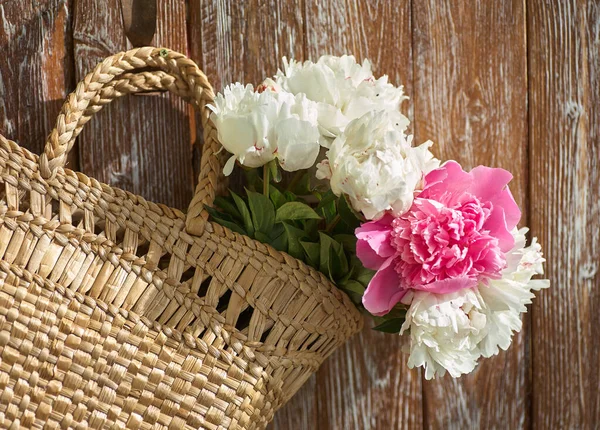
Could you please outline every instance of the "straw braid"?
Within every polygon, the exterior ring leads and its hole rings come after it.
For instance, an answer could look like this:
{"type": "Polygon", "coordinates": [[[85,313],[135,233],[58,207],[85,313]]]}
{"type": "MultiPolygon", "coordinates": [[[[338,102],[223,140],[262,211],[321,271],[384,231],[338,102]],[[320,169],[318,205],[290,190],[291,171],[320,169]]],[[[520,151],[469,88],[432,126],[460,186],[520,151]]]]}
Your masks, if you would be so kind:
{"type": "Polygon", "coordinates": [[[174,76],[162,71],[156,71],[150,72],[146,71],[137,73],[125,73],[121,75],[116,79],[105,84],[89,102],[90,103],[81,117],[77,126],[80,128],[96,113],[100,111],[105,105],[120,97],[130,94],[159,91],[169,91],[194,105],[199,109],[195,100],[191,99],[189,89],[186,83],[182,81],[179,76],[174,76]]]}
{"type": "MultiPolygon", "coordinates": [[[[104,250],[98,258],[103,262],[109,262],[115,265],[120,265],[125,273],[143,277],[156,286],[158,290],[163,289],[167,297],[177,303],[180,308],[189,310],[199,321],[204,320],[207,315],[213,323],[223,324],[223,329],[229,331],[236,341],[245,342],[247,337],[238,332],[233,332],[234,327],[228,326],[224,319],[214,307],[206,304],[205,300],[190,290],[190,285],[184,285],[168,278],[164,272],[160,271],[155,267],[145,268],[145,260],[133,254],[124,253],[120,246],[104,236],[86,235],[74,226],[67,224],[60,224],[57,220],[50,221],[40,217],[35,217],[31,214],[18,211],[10,211],[0,201],[0,227],[4,226],[9,230],[13,232],[17,230],[26,231],[33,227],[35,231],[33,235],[39,240],[42,236],[46,236],[49,240],[64,244],[68,243],[74,247],[85,245],[82,252],[87,255],[95,253],[100,247],[104,250]]],[[[281,316],[272,311],[264,308],[251,292],[247,291],[236,282],[229,279],[217,269],[213,268],[205,262],[192,260],[187,254],[184,259],[193,267],[197,266],[203,269],[212,276],[219,278],[230,289],[239,292],[252,307],[274,321],[282,321],[281,316]]],[[[293,326],[297,330],[304,330],[309,333],[318,333],[334,339],[342,339],[347,335],[338,328],[318,329],[315,325],[306,322],[286,321],[285,324],[293,326]]],[[[259,350],[272,352],[283,348],[263,345],[259,350]]],[[[247,256],[237,255],[241,259],[249,259],[252,255],[247,256]]],[[[346,322],[351,326],[357,323],[351,319],[346,322]]],[[[166,244],[167,251],[173,252],[172,248],[166,244]]],[[[347,318],[344,313],[339,318],[347,318]]],[[[325,291],[324,296],[329,295],[325,291]]]]}
{"type": "MultiPolygon", "coordinates": [[[[337,288],[320,272],[285,253],[278,251],[267,245],[231,231],[217,224],[209,223],[207,231],[200,237],[190,236],[180,229],[185,216],[178,210],[147,201],[142,197],[101,183],[81,173],[64,170],[61,177],[49,184],[39,183],[37,156],[0,135],[0,182],[10,183],[14,189],[40,192],[48,198],[69,204],[72,211],[93,209],[95,215],[116,225],[116,229],[133,228],[146,240],[155,240],[166,252],[178,255],[172,244],[179,239],[191,246],[206,247],[222,255],[228,255],[246,265],[252,265],[275,277],[279,277],[287,283],[294,277],[293,285],[304,284],[302,288],[309,295],[337,306],[330,312],[342,321],[340,336],[345,337],[361,328],[362,321],[348,297],[337,288]],[[157,230],[158,220],[167,227],[157,230]],[[3,173],[13,169],[10,177],[3,173]]],[[[23,215],[25,224],[38,225],[31,216],[0,205],[0,217],[6,222],[13,223],[23,215]]],[[[213,267],[214,263],[183,253],[179,257],[191,265],[213,267]]],[[[73,226],[62,222],[59,227],[55,219],[44,226],[51,229],[57,228],[64,233],[79,230],[73,226]]],[[[119,255],[118,259],[127,259],[126,255],[119,255]]],[[[87,242],[82,236],[81,241],[87,242]]],[[[277,317],[270,313],[270,317],[277,317]]]]}
{"type": "Polygon", "coordinates": [[[189,100],[199,109],[204,135],[204,146],[198,183],[195,194],[189,207],[186,224],[190,233],[201,234],[208,216],[203,206],[213,204],[218,178],[222,168],[221,161],[216,155],[220,148],[215,127],[210,120],[210,112],[206,106],[214,101],[214,93],[208,80],[193,61],[179,53],[165,49],[147,47],[131,50],[107,58],[80,82],[74,92],[70,94],[58,117],[56,125],[49,136],[43,153],[40,157],[40,172],[43,178],[48,179],[55,175],[58,168],[64,166],[67,155],[85,124],[95,112],[114,99],[124,94],[145,91],[149,89],[166,89],[189,100]],[[160,69],[156,71],[148,71],[137,74],[126,72],[149,66],[160,69]]]}
{"type": "Polygon", "coordinates": [[[349,298],[321,273],[285,253],[216,224],[204,222],[202,207],[213,199],[220,168],[216,135],[204,104],[212,95],[195,72],[185,72],[186,60],[182,55],[148,48],[114,57],[87,79],[69,99],[41,158],[0,135],[0,363],[0,427],[22,427],[151,428],[261,429],[331,353],[362,327],[362,317],[349,298]],[[80,173],[62,168],[60,163],[84,124],[107,103],[128,93],[170,90],[200,107],[205,140],[199,187],[187,217],[180,211],[108,185],[80,173]],[[161,70],[134,71],[143,64],[161,70]]]}

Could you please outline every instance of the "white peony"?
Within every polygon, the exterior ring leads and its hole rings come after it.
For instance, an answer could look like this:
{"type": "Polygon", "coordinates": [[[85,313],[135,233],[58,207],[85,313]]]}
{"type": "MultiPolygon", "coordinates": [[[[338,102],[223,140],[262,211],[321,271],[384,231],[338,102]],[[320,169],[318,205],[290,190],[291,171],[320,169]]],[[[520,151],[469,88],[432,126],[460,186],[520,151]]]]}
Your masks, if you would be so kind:
{"type": "MultiPolygon", "coordinates": [[[[373,110],[390,110],[398,112],[401,102],[408,98],[404,95],[402,87],[396,87],[388,82],[388,76],[383,76],[376,80],[373,75],[370,62],[366,59],[362,65],[358,64],[353,56],[345,55],[341,57],[329,56],[323,56],[315,63],[308,61],[301,63],[294,60],[287,61],[284,57],[284,71],[278,71],[275,78],[276,84],[285,90],[295,94],[304,93],[309,99],[318,103],[318,119],[321,133],[324,137],[321,142],[323,146],[329,147],[330,143],[334,138],[342,133],[349,122],[373,110]]],[[[404,130],[408,126],[409,122],[405,116],[398,114],[399,126],[404,130]]]]}
{"type": "Polygon", "coordinates": [[[282,168],[287,171],[306,169],[314,165],[319,152],[319,133],[317,125],[317,110],[316,103],[310,101],[302,94],[295,95],[285,92],[272,91],[276,87],[263,88],[263,92],[255,92],[251,84],[246,86],[237,83],[226,87],[222,94],[218,94],[213,105],[208,106],[213,111],[211,118],[217,128],[219,141],[227,151],[233,154],[224,167],[223,173],[227,176],[232,172],[236,160],[248,167],[259,167],[277,158],[282,168]]]}
{"type": "Polygon", "coordinates": [[[477,345],[481,341],[486,325],[486,317],[482,311],[483,304],[479,295],[476,290],[466,289],[453,293],[440,295],[419,291],[406,293],[402,302],[411,302],[400,335],[410,328],[410,336],[411,340],[408,364],[409,368],[421,366],[425,368],[425,378],[429,380],[438,375],[443,376],[447,370],[453,377],[469,373],[475,368],[479,355],[477,345]]]}
{"type": "Polygon", "coordinates": [[[530,304],[535,296],[533,292],[549,287],[549,281],[545,279],[530,279],[537,274],[543,274],[543,264],[545,260],[542,255],[540,244],[533,238],[530,245],[525,247],[527,228],[512,231],[515,241],[514,249],[507,255],[507,266],[501,279],[490,280],[488,286],[480,285],[479,292],[486,305],[486,312],[488,316],[488,324],[486,336],[479,345],[482,356],[489,357],[497,354],[499,349],[506,350],[510,345],[513,332],[520,332],[522,325],[520,314],[527,311],[526,305],[530,304]]]}
{"type": "Polygon", "coordinates": [[[410,346],[409,367],[421,366],[425,368],[425,379],[431,379],[437,375],[443,376],[447,370],[453,377],[472,372],[480,356],[489,357],[498,353],[500,349],[506,350],[509,346],[514,332],[519,332],[522,326],[521,313],[526,312],[526,306],[535,295],[531,291],[549,287],[549,280],[531,280],[532,276],[543,273],[541,248],[534,237],[530,246],[525,247],[525,235],[527,229],[515,230],[512,233],[515,238],[515,247],[507,256],[507,264],[501,279],[489,281],[489,285],[480,284],[476,289],[467,289],[449,294],[436,294],[420,291],[407,293],[402,302],[410,305],[400,334],[409,330],[411,342],[410,346]]]}
{"type": "Polygon", "coordinates": [[[397,216],[407,211],[412,204],[415,190],[419,187],[425,174],[439,166],[439,160],[435,159],[428,148],[433,144],[429,141],[417,147],[411,147],[412,137],[404,135],[400,114],[392,111],[373,111],[366,114],[350,123],[342,134],[336,138],[327,154],[327,159],[317,165],[317,178],[330,180],[331,189],[336,195],[347,194],[354,208],[363,213],[367,219],[377,219],[390,209],[397,216]]]}

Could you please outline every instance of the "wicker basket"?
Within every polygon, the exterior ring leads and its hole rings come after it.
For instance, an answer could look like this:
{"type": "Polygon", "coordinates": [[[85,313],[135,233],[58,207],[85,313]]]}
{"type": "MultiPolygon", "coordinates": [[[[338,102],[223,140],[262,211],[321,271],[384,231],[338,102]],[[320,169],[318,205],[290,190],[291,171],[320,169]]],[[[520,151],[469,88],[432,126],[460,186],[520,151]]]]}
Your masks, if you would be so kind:
{"type": "Polygon", "coordinates": [[[286,254],[208,221],[203,204],[212,204],[221,167],[215,130],[205,106],[212,101],[213,92],[204,74],[186,56],[164,49],[140,48],[107,58],[76,87],[64,106],[40,158],[0,135],[0,428],[34,427],[63,428],[167,428],[245,429],[262,428],[330,354],[361,328],[362,318],[348,298],[318,272],[286,254]],[[86,121],[105,104],[124,94],[150,90],[169,90],[190,101],[199,109],[204,130],[204,145],[199,182],[187,215],[63,168],[68,153],[86,121]]]}

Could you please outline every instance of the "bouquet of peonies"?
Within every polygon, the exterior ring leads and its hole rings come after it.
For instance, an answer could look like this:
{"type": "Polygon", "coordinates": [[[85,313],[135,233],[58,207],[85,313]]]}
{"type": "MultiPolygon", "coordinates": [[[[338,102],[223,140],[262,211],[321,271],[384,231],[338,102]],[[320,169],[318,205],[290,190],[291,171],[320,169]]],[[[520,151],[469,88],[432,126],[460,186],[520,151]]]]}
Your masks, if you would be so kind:
{"type": "Polygon", "coordinates": [[[314,62],[284,61],[284,69],[255,88],[251,85],[232,84],[219,94],[210,110],[223,147],[231,154],[223,173],[229,176],[238,162],[246,173],[245,196],[231,192],[215,200],[216,208],[208,208],[213,220],[234,231],[267,243],[320,270],[377,320],[376,330],[410,336],[409,367],[424,366],[426,379],[449,372],[454,378],[473,370],[480,356],[489,357],[509,347],[513,333],[522,327],[520,315],[535,295],[531,292],[548,286],[548,280],[531,280],[534,275],[543,273],[541,248],[534,238],[526,247],[526,228],[517,229],[521,213],[507,185],[513,176],[504,169],[479,166],[467,173],[455,160],[442,163],[430,153],[431,141],[415,146],[406,131],[409,121],[398,109],[405,98],[402,88],[391,85],[386,76],[375,78],[368,60],[359,65],[353,56],[325,56],[314,62]],[[288,182],[282,181],[281,170],[297,173],[288,182]]]}

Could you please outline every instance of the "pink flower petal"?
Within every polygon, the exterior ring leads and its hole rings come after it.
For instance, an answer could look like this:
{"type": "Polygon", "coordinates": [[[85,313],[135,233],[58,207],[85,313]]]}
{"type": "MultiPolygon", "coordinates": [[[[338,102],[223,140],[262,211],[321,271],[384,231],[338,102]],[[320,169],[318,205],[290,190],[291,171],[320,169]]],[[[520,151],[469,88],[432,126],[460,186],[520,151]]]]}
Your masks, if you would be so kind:
{"type": "Polygon", "coordinates": [[[395,253],[395,249],[391,246],[390,239],[392,216],[386,214],[381,220],[368,222],[363,224],[355,230],[355,234],[358,240],[357,245],[357,256],[361,261],[365,267],[376,270],[381,266],[386,259],[395,253]]]}
{"type": "Polygon", "coordinates": [[[498,245],[501,251],[505,253],[509,252],[514,247],[514,238],[508,229],[503,208],[501,207],[495,207],[492,211],[484,226],[488,230],[490,235],[498,239],[498,245]]]}
{"type": "Polygon", "coordinates": [[[358,240],[356,247],[356,254],[359,259],[364,267],[370,269],[374,270],[378,270],[387,259],[387,257],[383,257],[378,255],[376,251],[371,247],[368,241],[364,240],[358,240]]]}
{"type": "Polygon", "coordinates": [[[508,186],[491,201],[494,207],[500,207],[504,210],[504,214],[506,222],[506,226],[509,231],[516,227],[520,220],[521,216],[521,212],[508,186]]]}
{"type": "Polygon", "coordinates": [[[424,189],[415,199],[409,211],[400,216],[394,217],[388,215],[380,220],[367,223],[356,230],[357,241],[357,254],[366,267],[378,269],[363,297],[363,303],[368,311],[376,315],[384,315],[399,301],[408,289],[420,290],[440,294],[451,293],[499,278],[506,265],[506,255],[514,246],[514,240],[511,230],[518,224],[521,213],[507,185],[513,176],[504,169],[496,169],[480,166],[466,173],[458,163],[450,161],[426,175],[424,189]]]}
{"type": "Polygon", "coordinates": [[[518,223],[521,216],[521,212],[510,191],[507,185],[513,178],[512,173],[500,168],[491,168],[484,166],[478,166],[471,171],[474,180],[469,191],[482,201],[490,201],[494,207],[502,207],[504,210],[507,228],[510,232],[518,223]]]}
{"type": "Polygon", "coordinates": [[[432,171],[425,176],[425,186],[423,191],[419,195],[419,197],[438,201],[446,204],[450,206],[454,204],[459,196],[463,194],[471,187],[473,179],[471,175],[463,170],[461,166],[455,161],[448,161],[441,167],[432,171]]]}
{"type": "Polygon", "coordinates": [[[394,269],[393,258],[389,258],[381,267],[371,280],[362,298],[362,302],[365,307],[371,314],[379,316],[385,315],[400,301],[406,292],[406,290],[401,288],[399,276],[394,269]]]}
{"type": "Polygon", "coordinates": [[[473,181],[469,191],[470,193],[475,195],[482,201],[490,201],[500,193],[512,179],[513,177],[511,173],[501,168],[492,168],[480,165],[471,170],[470,175],[472,175],[473,181]]]}

